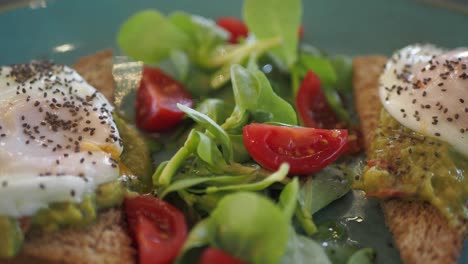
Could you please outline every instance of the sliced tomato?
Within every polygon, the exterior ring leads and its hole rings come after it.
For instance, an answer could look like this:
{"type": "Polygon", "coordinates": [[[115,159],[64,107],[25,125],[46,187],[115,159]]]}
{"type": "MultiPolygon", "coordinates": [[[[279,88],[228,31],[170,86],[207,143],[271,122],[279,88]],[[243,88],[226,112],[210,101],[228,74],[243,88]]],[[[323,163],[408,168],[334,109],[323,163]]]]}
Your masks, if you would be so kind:
{"type": "Polygon", "coordinates": [[[137,245],[139,257],[139,263],[142,264],[150,263],[155,264],[166,264],[170,263],[176,258],[186,239],[187,235],[187,225],[183,214],[176,208],[164,201],[149,195],[144,195],[133,198],[126,198],[124,202],[124,207],[131,233],[137,245]]]}
{"type": "Polygon", "coordinates": [[[238,41],[242,38],[246,38],[248,35],[248,29],[244,22],[241,20],[237,18],[233,17],[219,17],[216,22],[218,26],[222,27],[224,29],[230,33],[230,35],[229,42],[234,44],[240,42],[238,41]]]}
{"type": "Polygon", "coordinates": [[[136,123],[139,128],[148,132],[164,132],[178,125],[184,116],[184,113],[177,106],[178,103],[191,107],[193,103],[192,97],[181,84],[159,69],[146,66],[143,69],[142,78],[137,92],[135,105],[136,109],[136,123]]]}
{"type": "Polygon", "coordinates": [[[199,261],[199,264],[245,264],[247,263],[234,257],[218,249],[210,247],[210,248],[205,249],[202,254],[199,261]]]}
{"type": "Polygon", "coordinates": [[[347,144],[347,130],[337,129],[330,130],[298,127],[275,126],[271,125],[254,123],[248,125],[243,128],[243,137],[246,148],[252,158],[265,168],[271,170],[277,170],[281,164],[285,162],[290,163],[290,174],[309,174],[320,170],[335,160],[346,150],[347,144]]]}
{"type": "Polygon", "coordinates": [[[329,105],[321,86],[320,78],[312,71],[308,71],[304,79],[301,84],[295,99],[296,107],[300,118],[303,124],[308,127],[319,128],[325,128],[330,129],[339,127],[339,120],[333,110],[329,105]]]}

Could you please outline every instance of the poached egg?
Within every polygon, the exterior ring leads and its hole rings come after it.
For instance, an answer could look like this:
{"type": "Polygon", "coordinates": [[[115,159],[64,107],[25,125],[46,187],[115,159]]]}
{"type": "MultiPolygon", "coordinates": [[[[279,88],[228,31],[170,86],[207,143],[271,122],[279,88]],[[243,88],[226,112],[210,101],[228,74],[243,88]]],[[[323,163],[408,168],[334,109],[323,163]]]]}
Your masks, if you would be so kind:
{"type": "Polygon", "coordinates": [[[432,45],[411,45],[397,51],[387,63],[380,79],[379,93],[381,101],[386,110],[402,125],[416,132],[447,142],[466,157],[468,156],[468,49],[464,48],[448,51],[436,47],[432,45]]]}
{"type": "Polygon", "coordinates": [[[93,192],[101,184],[115,180],[119,177],[118,159],[122,151],[122,143],[117,129],[112,117],[112,107],[104,96],[98,92],[71,68],[46,62],[33,62],[28,64],[20,64],[0,68],[0,215],[15,217],[29,216],[53,202],[81,202],[84,196],[93,192]]]}

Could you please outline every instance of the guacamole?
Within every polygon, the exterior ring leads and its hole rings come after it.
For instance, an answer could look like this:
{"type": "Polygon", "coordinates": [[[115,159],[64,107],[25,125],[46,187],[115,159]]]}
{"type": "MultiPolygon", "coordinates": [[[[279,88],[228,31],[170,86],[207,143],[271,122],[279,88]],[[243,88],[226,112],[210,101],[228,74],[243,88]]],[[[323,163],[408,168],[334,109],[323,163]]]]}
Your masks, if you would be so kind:
{"type": "Polygon", "coordinates": [[[460,225],[464,219],[468,219],[468,175],[465,175],[468,170],[467,158],[458,153],[448,144],[434,138],[428,137],[404,127],[390,115],[387,111],[383,109],[380,116],[379,125],[375,132],[374,140],[371,147],[368,158],[368,164],[364,170],[362,176],[355,182],[355,187],[364,190],[371,196],[388,197],[397,196],[409,199],[421,200],[429,202],[439,209],[441,213],[447,217],[453,225],[460,225]]]}
{"type": "Polygon", "coordinates": [[[74,226],[84,226],[90,224],[96,220],[99,210],[113,207],[121,204],[126,192],[126,187],[132,187],[133,189],[144,190],[150,180],[152,170],[151,159],[148,148],[138,131],[130,126],[124,121],[114,115],[115,120],[125,149],[120,157],[119,165],[123,178],[102,184],[96,189],[94,194],[90,194],[84,197],[80,203],[64,202],[58,202],[50,204],[47,208],[42,208],[33,215],[23,219],[17,219],[7,216],[0,216],[0,258],[5,257],[13,257],[21,250],[21,246],[23,242],[25,233],[38,231],[49,232],[60,230],[62,228],[74,226]],[[124,178],[133,178],[131,184],[124,178]]]}

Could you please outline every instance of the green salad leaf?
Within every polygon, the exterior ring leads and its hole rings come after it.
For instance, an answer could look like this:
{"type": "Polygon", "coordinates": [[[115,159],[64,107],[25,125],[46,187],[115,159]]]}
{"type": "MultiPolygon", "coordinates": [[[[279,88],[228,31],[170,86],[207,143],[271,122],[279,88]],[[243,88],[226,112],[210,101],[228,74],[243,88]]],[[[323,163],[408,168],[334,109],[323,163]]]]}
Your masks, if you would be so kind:
{"type": "Polygon", "coordinates": [[[253,264],[262,263],[277,263],[283,254],[285,250],[289,232],[289,224],[280,208],[264,196],[253,193],[245,192],[238,192],[236,193],[227,195],[221,200],[208,218],[200,222],[192,229],[177,261],[179,263],[189,263],[189,256],[204,246],[209,246],[218,248],[238,258],[253,264]]]}
{"type": "Polygon", "coordinates": [[[233,65],[231,68],[231,72],[234,95],[235,100],[238,111],[246,110],[251,113],[254,121],[262,123],[269,122],[278,122],[293,125],[297,125],[297,117],[294,108],[286,101],[277,95],[273,90],[269,82],[264,73],[257,69],[249,70],[239,65],[233,65]]]}
{"type": "Polygon", "coordinates": [[[182,104],[178,104],[179,109],[186,113],[190,117],[196,122],[203,127],[212,134],[213,134],[216,139],[218,139],[221,146],[223,150],[223,154],[227,162],[229,163],[233,161],[233,153],[232,144],[226,132],[215,122],[207,116],[201,113],[182,104]]]}
{"type": "Polygon", "coordinates": [[[299,264],[306,264],[310,263],[319,264],[330,264],[332,263],[329,259],[325,251],[321,245],[317,242],[305,236],[296,233],[292,227],[290,233],[287,244],[285,253],[282,257],[279,263],[282,264],[288,264],[292,263],[299,264]]]}
{"type": "Polygon", "coordinates": [[[301,0],[290,0],[286,1],[282,0],[245,0],[243,7],[243,17],[250,31],[254,34],[257,39],[262,40],[274,37],[279,37],[282,41],[282,46],[273,49],[272,52],[283,60],[288,67],[290,67],[297,61],[298,35],[298,31],[301,20],[301,0]]]}
{"type": "Polygon", "coordinates": [[[172,50],[177,49],[183,50],[191,45],[189,38],[163,15],[158,10],[146,10],[138,13],[129,18],[121,27],[117,39],[119,47],[128,55],[135,59],[140,60],[146,63],[155,63],[163,59],[167,58],[172,50]]]}

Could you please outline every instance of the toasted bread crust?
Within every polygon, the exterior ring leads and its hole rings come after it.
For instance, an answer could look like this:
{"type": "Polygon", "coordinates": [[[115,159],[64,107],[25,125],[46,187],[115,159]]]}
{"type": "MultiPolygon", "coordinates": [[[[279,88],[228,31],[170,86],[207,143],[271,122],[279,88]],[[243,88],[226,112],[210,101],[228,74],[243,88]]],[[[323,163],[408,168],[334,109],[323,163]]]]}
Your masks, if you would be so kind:
{"type": "Polygon", "coordinates": [[[112,209],[100,214],[96,222],[92,225],[82,228],[70,228],[51,233],[35,234],[27,239],[20,254],[16,257],[10,260],[0,260],[0,263],[10,264],[25,263],[62,263],[66,264],[105,263],[135,263],[135,250],[132,246],[132,242],[127,233],[126,227],[123,215],[121,209],[112,209]]]}
{"type": "MultiPolygon", "coordinates": [[[[463,238],[463,234],[454,228],[449,226],[448,222],[430,203],[405,201],[398,199],[389,199],[391,200],[382,201],[381,206],[385,216],[386,223],[394,237],[395,243],[400,252],[401,257],[404,262],[408,264],[419,263],[439,263],[443,264],[452,263],[456,263],[461,253],[463,238]]],[[[361,127],[364,138],[366,148],[368,151],[372,141],[373,133],[377,127],[381,104],[378,95],[378,82],[379,76],[387,59],[381,56],[365,56],[355,58],[353,62],[353,80],[355,99],[357,111],[361,121],[361,127]]]]}
{"type": "Polygon", "coordinates": [[[98,90],[112,103],[114,98],[114,81],[112,73],[113,59],[112,50],[108,49],[82,58],[72,67],[91,85],[98,90]]]}

